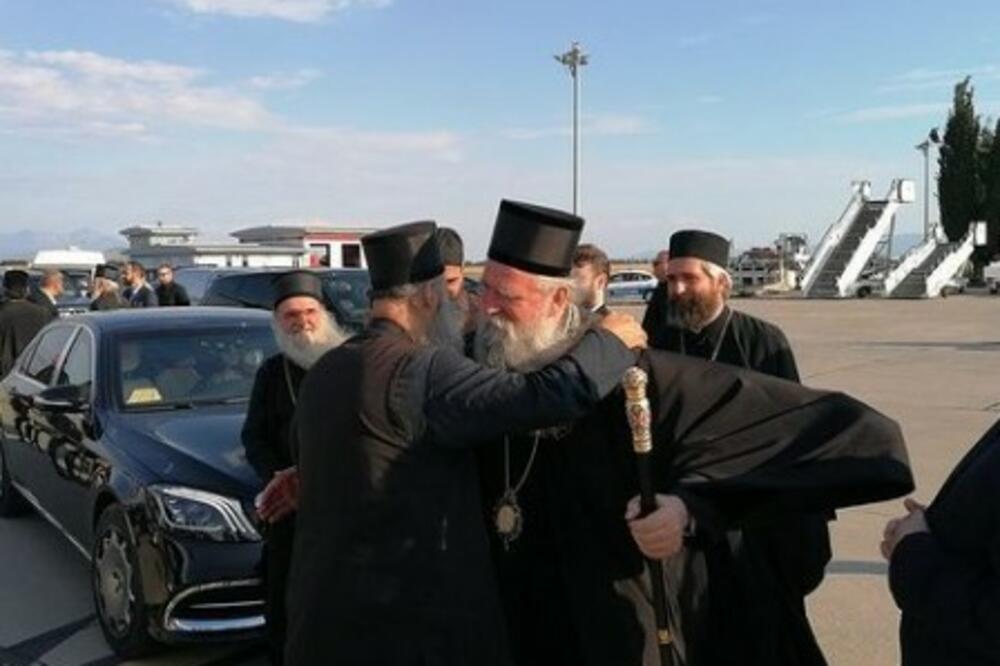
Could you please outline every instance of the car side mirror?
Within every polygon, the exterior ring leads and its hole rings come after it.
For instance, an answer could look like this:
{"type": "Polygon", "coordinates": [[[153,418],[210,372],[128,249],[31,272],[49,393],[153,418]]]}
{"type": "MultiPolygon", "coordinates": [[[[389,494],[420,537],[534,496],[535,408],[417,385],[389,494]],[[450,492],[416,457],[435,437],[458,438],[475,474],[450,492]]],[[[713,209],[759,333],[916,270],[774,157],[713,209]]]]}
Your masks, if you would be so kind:
{"type": "Polygon", "coordinates": [[[40,410],[52,413],[79,413],[87,410],[89,386],[85,385],[62,385],[46,388],[33,397],[33,405],[40,410]]]}

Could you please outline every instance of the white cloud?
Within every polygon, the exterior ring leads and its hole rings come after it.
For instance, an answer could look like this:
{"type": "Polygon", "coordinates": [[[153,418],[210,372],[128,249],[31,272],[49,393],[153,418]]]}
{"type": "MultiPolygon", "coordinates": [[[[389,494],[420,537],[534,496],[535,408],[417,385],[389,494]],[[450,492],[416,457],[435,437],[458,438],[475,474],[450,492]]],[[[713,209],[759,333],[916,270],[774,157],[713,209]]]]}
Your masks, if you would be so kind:
{"type": "Polygon", "coordinates": [[[144,83],[168,85],[183,85],[200,76],[201,71],[197,69],[153,61],[143,61],[131,62],[91,52],[68,50],[66,51],[28,51],[25,56],[26,61],[64,68],[92,79],[115,80],[131,80],[144,83]]]}
{"type": "Polygon", "coordinates": [[[102,128],[97,134],[105,135],[107,127],[128,127],[133,135],[141,125],[144,129],[175,124],[244,130],[265,128],[276,123],[275,117],[256,100],[225,88],[200,84],[201,70],[155,61],[128,61],[83,51],[30,51],[20,55],[13,53],[0,54],[0,125],[14,125],[33,130],[74,126],[84,133],[88,127],[102,128]]]}
{"type": "Polygon", "coordinates": [[[304,23],[318,22],[335,13],[355,7],[365,7],[380,8],[389,5],[391,0],[173,0],[174,4],[180,5],[190,11],[199,14],[220,14],[238,17],[253,18],[269,18],[304,23]]]}
{"type": "Polygon", "coordinates": [[[285,90],[298,88],[309,84],[322,76],[322,71],[312,68],[304,68],[291,73],[280,73],[276,74],[255,76],[251,78],[249,82],[252,87],[263,90],[285,90]]]}
{"type": "MultiPolygon", "coordinates": [[[[648,120],[642,116],[626,114],[606,113],[608,114],[584,114],[581,123],[581,134],[585,136],[630,136],[656,133],[656,127],[648,120]]],[[[573,133],[570,125],[539,128],[516,128],[507,130],[502,133],[505,138],[516,140],[532,140],[545,138],[569,136],[573,133]]]]}

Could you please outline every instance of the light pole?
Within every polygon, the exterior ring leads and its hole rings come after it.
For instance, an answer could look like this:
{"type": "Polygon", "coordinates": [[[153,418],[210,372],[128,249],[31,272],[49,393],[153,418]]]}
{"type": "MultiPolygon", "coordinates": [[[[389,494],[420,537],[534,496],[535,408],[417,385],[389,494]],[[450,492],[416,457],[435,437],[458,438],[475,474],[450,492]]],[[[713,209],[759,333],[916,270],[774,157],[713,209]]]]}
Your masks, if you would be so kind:
{"type": "Polygon", "coordinates": [[[579,68],[588,64],[588,55],[584,53],[578,42],[573,42],[569,51],[553,57],[569,69],[573,84],[572,133],[573,147],[573,199],[572,209],[574,214],[578,214],[579,209],[580,151],[579,120],[579,101],[580,93],[579,68]]]}
{"type": "Polygon", "coordinates": [[[924,185],[923,189],[924,199],[924,241],[931,235],[929,210],[930,192],[929,169],[929,157],[931,145],[940,143],[940,139],[937,128],[932,128],[929,132],[927,138],[923,141],[914,147],[922,153],[924,161],[924,185]]]}

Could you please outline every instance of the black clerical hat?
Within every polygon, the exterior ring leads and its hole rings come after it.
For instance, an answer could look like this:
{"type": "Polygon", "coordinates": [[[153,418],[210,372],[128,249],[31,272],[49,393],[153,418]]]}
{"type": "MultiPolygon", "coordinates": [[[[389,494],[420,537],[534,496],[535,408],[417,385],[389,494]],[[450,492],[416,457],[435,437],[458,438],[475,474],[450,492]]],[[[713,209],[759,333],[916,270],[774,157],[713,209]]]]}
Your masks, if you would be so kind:
{"type": "Polygon", "coordinates": [[[565,277],[571,273],[573,256],[584,226],[584,219],[567,212],[520,202],[502,200],[499,209],[488,253],[489,259],[532,273],[546,276],[565,277]]]}
{"type": "Polygon", "coordinates": [[[676,232],[671,236],[669,252],[671,259],[686,257],[702,259],[726,269],[728,265],[730,245],[728,240],[714,233],[697,230],[685,230],[676,232]]]}
{"type": "Polygon", "coordinates": [[[305,296],[313,298],[323,304],[324,300],[321,279],[313,272],[302,270],[283,273],[273,280],[273,308],[277,308],[280,303],[289,298],[299,296],[305,296]]]}
{"type": "Polygon", "coordinates": [[[458,233],[453,229],[448,227],[439,227],[436,232],[436,236],[442,263],[445,265],[462,266],[464,262],[464,247],[462,239],[458,233]]]}
{"type": "Polygon", "coordinates": [[[94,278],[103,278],[114,281],[118,280],[120,276],[119,268],[115,265],[111,264],[100,264],[95,267],[94,278]]]}
{"type": "Polygon", "coordinates": [[[437,225],[432,221],[418,221],[389,228],[365,235],[361,240],[369,270],[372,289],[377,292],[405,285],[426,281],[442,274],[443,266],[436,237],[437,225]]]}

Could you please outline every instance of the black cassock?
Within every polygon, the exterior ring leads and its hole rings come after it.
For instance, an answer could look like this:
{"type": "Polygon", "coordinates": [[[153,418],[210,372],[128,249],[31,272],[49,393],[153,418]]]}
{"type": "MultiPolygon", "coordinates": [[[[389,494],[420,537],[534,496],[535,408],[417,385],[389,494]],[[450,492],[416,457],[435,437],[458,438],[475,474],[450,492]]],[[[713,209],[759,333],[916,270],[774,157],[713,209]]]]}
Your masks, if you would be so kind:
{"type": "MultiPolygon", "coordinates": [[[[264,483],[269,482],[276,472],[291,466],[290,437],[295,408],[295,397],[306,372],[280,353],[266,360],[257,371],[241,436],[248,461],[264,483]]],[[[295,518],[294,514],[266,527],[265,533],[264,576],[266,588],[266,606],[267,632],[272,661],[279,664],[282,658],[286,627],[285,597],[294,539],[295,518]]]]}
{"type": "MultiPolygon", "coordinates": [[[[723,581],[726,588],[743,590],[756,612],[740,625],[753,627],[749,634],[762,661],[774,666],[820,666],[826,663],[810,626],[806,612],[805,597],[821,583],[831,552],[827,522],[833,515],[787,516],[780,525],[753,527],[728,533],[714,541],[703,533],[697,544],[708,579],[716,583],[723,581]]],[[[727,307],[710,325],[696,334],[671,325],[662,327],[651,343],[655,347],[745,368],[797,382],[799,374],[793,353],[783,331],[770,323],[727,307]]],[[[715,609],[724,609],[733,605],[706,588],[707,599],[716,598],[715,609]]]]}
{"type": "Polygon", "coordinates": [[[897,545],[891,561],[889,579],[894,598],[901,611],[900,640],[903,666],[984,666],[1000,663],[1000,424],[999,420],[968,453],[951,474],[925,513],[931,533],[910,534],[897,545]]]}
{"type": "MultiPolygon", "coordinates": [[[[899,496],[912,489],[912,479],[900,431],[894,422],[845,395],[807,389],[791,382],[667,352],[649,351],[641,363],[649,369],[657,492],[681,494],[699,525],[699,538],[720,539],[729,528],[772,524],[805,511],[817,512],[899,496]]],[[[542,435],[531,470],[517,495],[525,517],[522,535],[507,548],[493,530],[491,543],[515,659],[517,665],[582,664],[594,666],[658,665],[645,565],[623,521],[626,502],[636,494],[635,461],[619,392],[566,431],[542,435]]],[[[753,654],[754,591],[732,587],[729,579],[712,580],[697,544],[666,562],[665,572],[677,644],[687,666],[772,663],[753,654]]],[[[505,466],[513,486],[521,480],[531,449],[532,436],[511,437],[510,465],[504,465],[503,446],[481,451],[481,472],[488,517],[505,489],[505,466]]]]}
{"type": "Polygon", "coordinates": [[[7,301],[0,305],[0,378],[4,377],[12,369],[17,358],[23,349],[27,346],[42,327],[52,319],[49,314],[43,307],[22,299],[7,301]]]}

